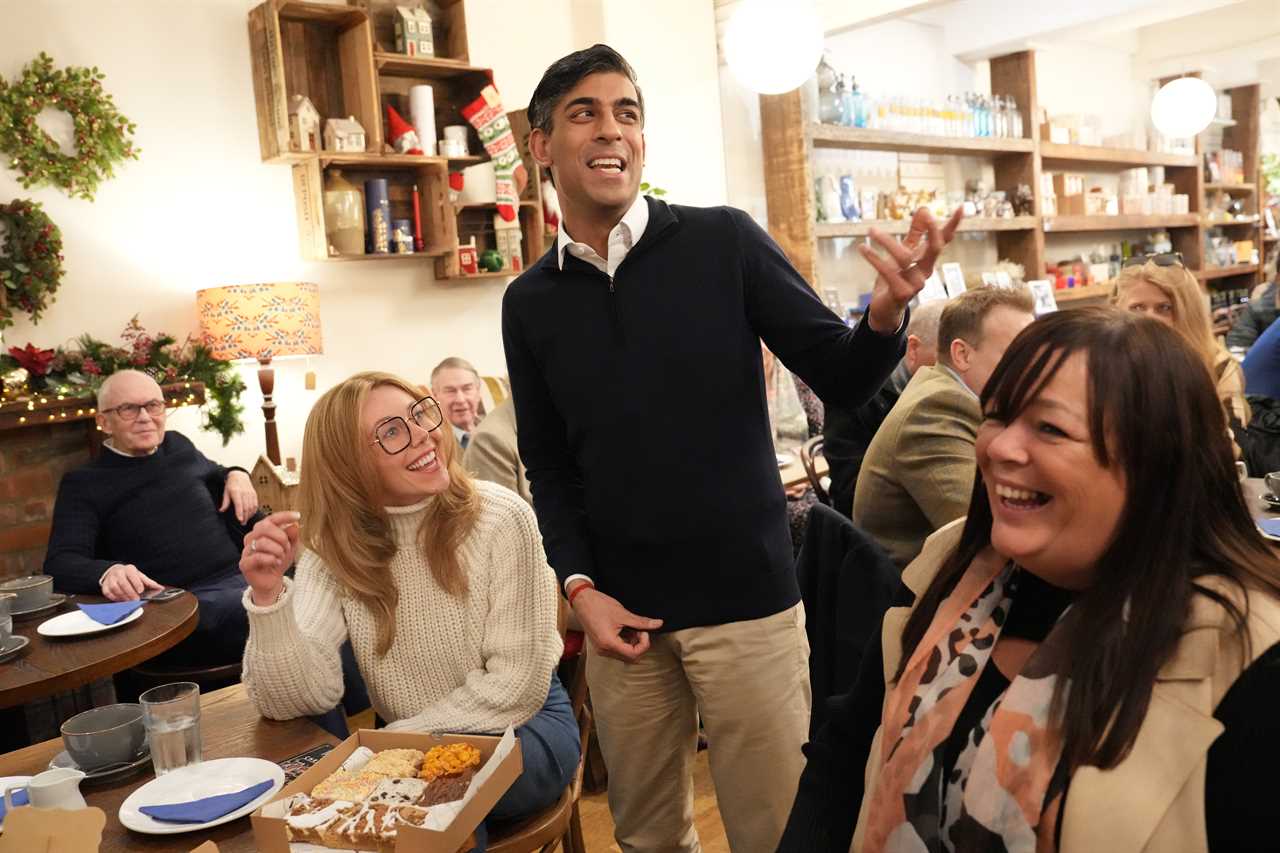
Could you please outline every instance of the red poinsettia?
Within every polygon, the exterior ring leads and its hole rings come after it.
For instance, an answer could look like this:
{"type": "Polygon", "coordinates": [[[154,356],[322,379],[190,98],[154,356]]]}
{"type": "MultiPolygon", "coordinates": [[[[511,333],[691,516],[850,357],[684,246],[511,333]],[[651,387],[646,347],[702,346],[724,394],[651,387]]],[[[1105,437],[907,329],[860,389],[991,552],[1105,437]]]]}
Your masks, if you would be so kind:
{"type": "Polygon", "coordinates": [[[31,376],[42,376],[46,375],[55,356],[55,349],[37,349],[29,342],[23,350],[16,347],[10,347],[9,353],[31,376]]]}

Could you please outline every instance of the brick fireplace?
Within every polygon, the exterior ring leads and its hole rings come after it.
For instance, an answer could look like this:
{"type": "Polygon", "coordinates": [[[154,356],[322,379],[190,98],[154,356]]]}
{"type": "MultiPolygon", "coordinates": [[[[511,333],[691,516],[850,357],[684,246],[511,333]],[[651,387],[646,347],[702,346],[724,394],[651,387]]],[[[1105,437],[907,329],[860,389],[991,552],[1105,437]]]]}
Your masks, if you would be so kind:
{"type": "Polygon", "coordinates": [[[41,572],[45,554],[58,485],[64,473],[90,460],[90,443],[96,431],[92,420],[77,420],[0,430],[0,580],[41,572]]]}

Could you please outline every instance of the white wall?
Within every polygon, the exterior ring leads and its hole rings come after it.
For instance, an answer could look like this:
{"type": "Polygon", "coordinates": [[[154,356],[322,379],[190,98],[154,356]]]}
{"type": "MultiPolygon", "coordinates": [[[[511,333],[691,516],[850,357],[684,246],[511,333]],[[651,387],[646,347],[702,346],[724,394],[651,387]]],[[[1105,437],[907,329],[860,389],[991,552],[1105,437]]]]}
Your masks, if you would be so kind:
{"type": "MultiPolygon", "coordinates": [[[[194,295],[199,288],[221,284],[298,279],[320,283],[325,354],[311,361],[321,390],[359,369],[385,368],[424,382],[432,365],[447,355],[464,355],[486,374],[505,373],[498,313],[505,280],[437,284],[427,262],[413,260],[372,263],[306,263],[299,258],[290,168],[260,162],[247,35],[247,14],[255,0],[186,0],[158,5],[157,0],[0,0],[0,75],[10,78],[42,48],[60,65],[98,65],[121,111],[136,123],[141,160],[125,164],[89,204],[51,188],[23,190],[14,173],[0,167],[0,198],[31,197],[41,202],[63,232],[67,272],[56,302],[36,328],[24,317],[3,333],[5,346],[55,346],[86,332],[113,342],[133,313],[151,332],[167,331],[181,338],[195,330],[194,295]]],[[[651,108],[647,131],[652,177],[678,201],[699,204],[723,203],[725,195],[711,0],[661,0],[645,4],[644,15],[630,10],[631,0],[539,0],[536,16],[510,0],[467,0],[472,63],[492,67],[509,109],[523,107],[547,64],[569,51],[600,40],[613,40],[635,64],[651,108]]],[[[215,460],[248,466],[264,448],[255,369],[245,367],[245,432],[224,449],[216,435],[199,429],[196,411],[175,412],[169,420],[215,460]]],[[[306,414],[318,393],[303,390],[304,362],[286,361],[277,364],[276,398],[283,455],[298,457],[306,414]]]]}

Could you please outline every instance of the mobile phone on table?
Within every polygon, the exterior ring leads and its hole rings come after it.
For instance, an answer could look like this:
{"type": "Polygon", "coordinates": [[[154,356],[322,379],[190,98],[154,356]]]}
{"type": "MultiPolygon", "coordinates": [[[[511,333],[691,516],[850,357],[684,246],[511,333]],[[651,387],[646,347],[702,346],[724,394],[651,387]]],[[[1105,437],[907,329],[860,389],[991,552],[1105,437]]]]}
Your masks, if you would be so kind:
{"type": "Polygon", "coordinates": [[[293,757],[282,760],[279,764],[285,773],[286,781],[291,781],[299,776],[332,750],[335,746],[328,744],[324,744],[293,757]]]}
{"type": "Polygon", "coordinates": [[[176,587],[166,587],[166,588],[149,596],[143,598],[144,601],[159,603],[169,601],[183,594],[186,590],[176,587]]]}

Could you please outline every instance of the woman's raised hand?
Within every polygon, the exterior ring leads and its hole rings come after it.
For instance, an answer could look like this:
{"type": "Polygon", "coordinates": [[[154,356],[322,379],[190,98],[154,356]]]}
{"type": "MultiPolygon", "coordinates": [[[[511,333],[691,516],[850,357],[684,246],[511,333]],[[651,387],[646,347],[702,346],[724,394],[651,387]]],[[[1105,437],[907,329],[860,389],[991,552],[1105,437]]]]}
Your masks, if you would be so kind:
{"type": "Polygon", "coordinates": [[[257,523],[244,540],[244,547],[239,564],[240,569],[252,591],[251,596],[253,603],[258,606],[269,606],[277,601],[283,587],[283,574],[292,565],[298,541],[300,514],[292,511],[282,511],[274,513],[257,523]]]}

